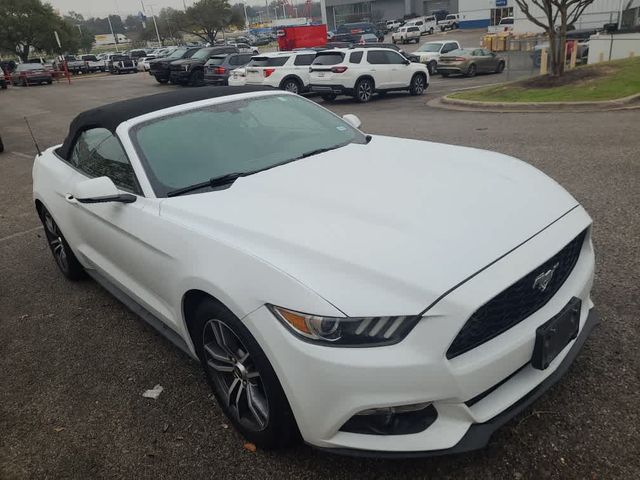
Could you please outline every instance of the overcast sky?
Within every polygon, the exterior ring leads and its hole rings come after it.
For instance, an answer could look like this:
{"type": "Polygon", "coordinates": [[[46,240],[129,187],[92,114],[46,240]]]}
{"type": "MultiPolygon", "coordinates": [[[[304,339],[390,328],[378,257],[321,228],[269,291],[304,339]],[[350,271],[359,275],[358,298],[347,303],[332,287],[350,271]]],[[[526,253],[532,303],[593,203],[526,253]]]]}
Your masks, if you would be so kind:
{"type": "MultiPolygon", "coordinates": [[[[120,14],[123,18],[130,14],[136,14],[143,9],[140,0],[43,0],[49,3],[63,14],[69,11],[75,11],[87,17],[103,17],[109,14],[120,14]]],[[[190,6],[194,0],[143,0],[147,14],[151,14],[151,8],[157,13],[162,7],[170,7],[182,9],[184,4],[190,6]]],[[[247,5],[258,4],[263,5],[265,0],[247,0],[247,5]]],[[[236,0],[230,0],[231,5],[239,2],[236,0]]]]}

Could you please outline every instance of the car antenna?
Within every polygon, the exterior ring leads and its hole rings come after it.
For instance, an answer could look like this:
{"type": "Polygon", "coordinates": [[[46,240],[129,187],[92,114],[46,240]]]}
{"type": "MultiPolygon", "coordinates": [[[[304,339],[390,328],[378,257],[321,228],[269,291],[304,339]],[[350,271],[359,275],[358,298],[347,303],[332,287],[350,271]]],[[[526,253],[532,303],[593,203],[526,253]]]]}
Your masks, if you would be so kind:
{"type": "Polygon", "coordinates": [[[39,157],[43,154],[42,153],[35,137],[32,130],[28,120],[26,116],[24,117],[23,117],[30,133],[32,139],[37,151],[39,157]]]}

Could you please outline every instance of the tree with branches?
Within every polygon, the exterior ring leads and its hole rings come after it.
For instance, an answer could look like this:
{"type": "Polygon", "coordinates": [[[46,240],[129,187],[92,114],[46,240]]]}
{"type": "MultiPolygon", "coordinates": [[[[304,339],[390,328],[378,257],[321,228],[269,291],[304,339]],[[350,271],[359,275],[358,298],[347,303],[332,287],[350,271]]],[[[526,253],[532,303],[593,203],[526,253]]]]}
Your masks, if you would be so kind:
{"type": "Polygon", "coordinates": [[[551,73],[555,76],[560,76],[564,73],[565,61],[565,48],[567,31],[573,26],[588,6],[592,4],[594,0],[514,0],[520,9],[531,22],[545,30],[549,38],[551,66],[551,73]]]}
{"type": "Polygon", "coordinates": [[[177,26],[177,29],[185,33],[191,34],[200,38],[206,42],[214,43],[218,32],[231,25],[240,27],[244,26],[244,18],[233,11],[227,0],[198,0],[184,12],[175,12],[171,19],[171,23],[177,26]]]}

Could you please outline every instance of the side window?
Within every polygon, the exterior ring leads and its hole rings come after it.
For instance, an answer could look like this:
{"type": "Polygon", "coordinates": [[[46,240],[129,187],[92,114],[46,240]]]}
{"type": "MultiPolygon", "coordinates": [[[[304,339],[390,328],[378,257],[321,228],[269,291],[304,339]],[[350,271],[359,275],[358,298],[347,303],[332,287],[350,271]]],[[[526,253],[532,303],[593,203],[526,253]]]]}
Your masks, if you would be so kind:
{"type": "Polygon", "coordinates": [[[401,55],[395,52],[391,51],[387,51],[385,52],[384,52],[387,58],[387,63],[396,65],[398,64],[402,64],[406,61],[405,60],[401,55]]]}
{"type": "Polygon", "coordinates": [[[312,54],[306,54],[304,55],[297,55],[294,61],[294,65],[299,66],[310,66],[313,61],[316,55],[312,54]]]}
{"type": "Polygon", "coordinates": [[[388,64],[388,60],[385,51],[372,50],[367,52],[367,62],[370,64],[388,64]]]}
{"type": "Polygon", "coordinates": [[[241,65],[241,56],[239,55],[231,55],[229,59],[229,64],[233,66],[241,65]]]}
{"type": "Polygon", "coordinates": [[[75,167],[91,178],[106,176],[110,178],[119,188],[139,194],[139,190],[132,167],[118,139],[110,131],[99,128],[84,131],[77,140],[72,153],[71,162],[75,167]]]}
{"type": "Polygon", "coordinates": [[[351,63],[358,64],[361,62],[363,56],[363,52],[361,51],[357,52],[354,52],[350,54],[350,56],[349,60],[351,63]]]}
{"type": "Polygon", "coordinates": [[[245,65],[250,61],[253,56],[253,54],[245,54],[239,56],[240,65],[245,65]]]}
{"type": "Polygon", "coordinates": [[[442,53],[447,53],[454,50],[458,48],[458,46],[454,43],[448,43],[443,46],[441,54],[442,53]]]}

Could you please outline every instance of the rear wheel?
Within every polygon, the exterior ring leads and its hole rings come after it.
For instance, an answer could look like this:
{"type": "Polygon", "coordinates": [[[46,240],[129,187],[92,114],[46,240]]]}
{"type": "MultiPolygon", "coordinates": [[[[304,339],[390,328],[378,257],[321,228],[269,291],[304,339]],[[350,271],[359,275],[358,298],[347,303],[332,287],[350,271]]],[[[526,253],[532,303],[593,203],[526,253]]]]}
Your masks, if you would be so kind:
{"type": "Polygon", "coordinates": [[[206,299],[196,309],[194,317],[193,341],[207,379],[221,408],[240,433],[249,441],[263,448],[277,448],[287,446],[298,439],[298,429],[285,394],[271,365],[263,351],[244,324],[231,312],[221,304],[212,299],[206,299]]]}
{"type": "Polygon", "coordinates": [[[43,205],[39,210],[39,214],[51,252],[61,272],[69,279],[74,281],[84,278],[86,274],[84,269],[70,248],[58,226],[47,209],[43,205]]]}
{"type": "Polygon", "coordinates": [[[21,86],[26,87],[28,86],[28,82],[27,82],[26,78],[23,78],[21,81],[21,86]]]}
{"type": "Polygon", "coordinates": [[[302,91],[301,90],[300,82],[296,79],[290,78],[291,79],[287,79],[282,83],[280,88],[285,91],[286,91],[293,93],[298,94],[302,91]]]}
{"type": "Polygon", "coordinates": [[[429,34],[432,35],[434,34],[434,29],[432,26],[429,30],[429,34]]]}
{"type": "Polygon", "coordinates": [[[373,82],[369,79],[365,78],[358,81],[355,87],[355,97],[358,102],[363,103],[369,102],[374,92],[374,86],[373,82]]]}
{"type": "Polygon", "coordinates": [[[426,80],[425,75],[421,74],[415,74],[412,79],[410,85],[409,90],[411,95],[416,96],[423,94],[426,87],[426,80]]]}
{"type": "Polygon", "coordinates": [[[466,74],[467,77],[473,77],[475,76],[477,72],[477,68],[475,64],[471,64],[468,68],[466,74]]]}

